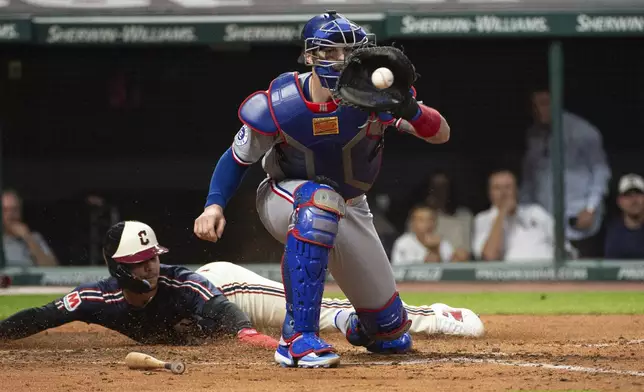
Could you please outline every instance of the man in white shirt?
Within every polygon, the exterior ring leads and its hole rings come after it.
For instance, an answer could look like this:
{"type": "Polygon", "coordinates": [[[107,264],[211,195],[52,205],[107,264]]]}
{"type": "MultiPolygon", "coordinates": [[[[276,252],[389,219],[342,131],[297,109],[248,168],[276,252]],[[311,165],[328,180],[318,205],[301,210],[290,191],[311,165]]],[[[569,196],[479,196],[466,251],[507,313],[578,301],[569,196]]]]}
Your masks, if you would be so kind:
{"type": "Polygon", "coordinates": [[[436,233],[436,210],[424,205],[414,207],[411,211],[410,218],[409,227],[411,231],[400,236],[395,242],[392,250],[391,265],[405,265],[453,261],[455,254],[453,246],[436,233]]]}
{"type": "MultiPolygon", "coordinates": [[[[590,258],[602,256],[602,239],[600,231],[604,214],[604,198],[608,192],[608,184],[611,177],[611,172],[603,147],[602,135],[598,129],[589,122],[577,115],[564,111],[562,118],[564,139],[565,215],[565,225],[566,237],[579,251],[581,257],[590,258]]],[[[535,123],[527,132],[527,150],[523,164],[523,181],[520,199],[522,203],[537,203],[544,207],[550,214],[554,214],[554,203],[552,189],[553,175],[549,148],[552,136],[551,129],[550,94],[546,89],[533,92],[532,99],[535,123]]]]}
{"type": "Polygon", "coordinates": [[[492,207],[476,215],[474,222],[473,245],[473,252],[476,258],[487,261],[499,261],[518,262],[552,260],[554,255],[554,221],[544,208],[536,204],[518,205],[516,178],[511,172],[504,170],[493,173],[489,179],[489,195],[492,207]]]}

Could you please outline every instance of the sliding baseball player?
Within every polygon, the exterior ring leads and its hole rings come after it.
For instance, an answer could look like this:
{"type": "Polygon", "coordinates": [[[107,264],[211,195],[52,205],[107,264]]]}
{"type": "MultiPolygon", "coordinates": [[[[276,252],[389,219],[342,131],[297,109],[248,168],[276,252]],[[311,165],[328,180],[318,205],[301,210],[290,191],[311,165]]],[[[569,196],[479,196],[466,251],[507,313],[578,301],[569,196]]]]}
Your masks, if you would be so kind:
{"type": "MultiPolygon", "coordinates": [[[[114,225],[107,233],[103,251],[111,277],[101,281],[82,284],[64,296],[40,307],[23,310],[0,322],[0,341],[24,338],[42,331],[75,321],[97,324],[121,333],[141,343],[154,344],[201,344],[208,338],[222,333],[236,335],[241,342],[272,349],[277,348],[277,340],[256,331],[257,327],[280,327],[285,313],[284,292],[280,283],[264,278],[253,272],[228,262],[214,262],[199,268],[196,273],[182,267],[161,264],[158,257],[169,250],[159,244],[154,230],[146,224],[138,221],[126,221],[114,225]]],[[[443,304],[415,307],[405,305],[412,321],[411,333],[448,334],[468,336],[481,336],[484,331],[481,321],[471,310],[450,308],[443,304]]],[[[323,330],[339,329],[346,334],[342,326],[354,311],[348,300],[323,299],[320,325],[323,330]]]]}
{"type": "MultiPolygon", "coordinates": [[[[247,269],[229,262],[213,262],[200,267],[196,272],[205,277],[226,296],[228,300],[234,303],[248,315],[252,323],[256,328],[281,327],[286,311],[286,306],[282,284],[263,277],[247,269]]],[[[485,330],[482,321],[472,310],[464,308],[453,308],[441,303],[416,307],[403,304],[412,322],[410,333],[429,335],[441,334],[479,337],[483,335],[485,330]]],[[[343,326],[346,319],[355,311],[351,304],[348,300],[339,299],[323,298],[320,316],[320,331],[326,331],[338,329],[344,333],[343,326]]]]}

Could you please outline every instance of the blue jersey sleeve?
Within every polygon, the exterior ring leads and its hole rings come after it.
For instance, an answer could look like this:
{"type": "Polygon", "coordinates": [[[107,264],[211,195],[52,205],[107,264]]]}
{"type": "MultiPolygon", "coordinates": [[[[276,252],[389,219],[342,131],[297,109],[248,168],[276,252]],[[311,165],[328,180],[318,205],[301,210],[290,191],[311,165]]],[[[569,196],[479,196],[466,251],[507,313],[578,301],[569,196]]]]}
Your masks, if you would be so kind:
{"type": "Polygon", "coordinates": [[[209,191],[205,207],[216,204],[224,208],[239,186],[249,166],[238,163],[233,156],[232,146],[222,155],[217,164],[213,173],[210,183],[209,191]]]}
{"type": "Polygon", "coordinates": [[[243,125],[234,138],[233,145],[220,158],[216,166],[211,179],[208,196],[205,207],[215,204],[224,208],[239,186],[249,166],[258,160],[273,144],[278,135],[278,129],[272,117],[270,100],[266,91],[258,91],[246,98],[239,108],[238,116],[243,125]]]}

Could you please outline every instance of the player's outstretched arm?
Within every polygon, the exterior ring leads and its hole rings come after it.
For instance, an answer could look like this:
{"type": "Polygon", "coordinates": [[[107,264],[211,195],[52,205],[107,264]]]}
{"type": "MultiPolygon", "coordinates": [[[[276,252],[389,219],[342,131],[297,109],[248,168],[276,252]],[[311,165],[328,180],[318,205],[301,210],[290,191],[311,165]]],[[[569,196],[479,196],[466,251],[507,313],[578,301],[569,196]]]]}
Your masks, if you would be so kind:
{"type": "Polygon", "coordinates": [[[81,320],[83,313],[82,309],[78,309],[81,300],[77,292],[73,292],[63,297],[41,307],[30,308],[21,311],[0,322],[0,340],[10,340],[21,339],[51,328],[57,327],[64,324],[74,321],[81,320]]]}

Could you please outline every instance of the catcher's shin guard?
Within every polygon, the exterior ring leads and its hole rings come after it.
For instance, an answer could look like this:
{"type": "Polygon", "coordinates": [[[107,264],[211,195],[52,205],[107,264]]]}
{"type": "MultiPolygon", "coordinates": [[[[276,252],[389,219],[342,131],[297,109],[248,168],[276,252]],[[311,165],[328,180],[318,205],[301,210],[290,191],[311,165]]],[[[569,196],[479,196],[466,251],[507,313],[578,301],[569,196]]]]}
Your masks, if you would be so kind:
{"type": "Polygon", "coordinates": [[[339,220],[344,213],[344,199],[330,187],[313,182],[306,182],[294,191],[294,210],[289,227],[282,265],[282,271],[286,302],[286,317],[283,324],[280,344],[275,354],[275,360],[283,366],[312,367],[327,367],[336,366],[339,362],[339,356],[333,352],[333,347],[318,337],[321,304],[328,262],[329,251],[333,246],[338,229],[339,220]]]}
{"type": "Polygon", "coordinates": [[[343,332],[350,343],[355,346],[362,346],[373,352],[392,352],[399,353],[408,351],[412,346],[411,336],[407,333],[411,324],[398,293],[395,293],[385,306],[379,309],[358,309],[354,312],[349,314],[339,312],[336,316],[335,325],[343,332]]]}

